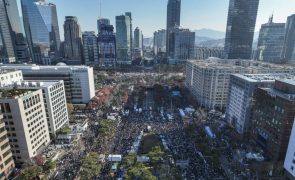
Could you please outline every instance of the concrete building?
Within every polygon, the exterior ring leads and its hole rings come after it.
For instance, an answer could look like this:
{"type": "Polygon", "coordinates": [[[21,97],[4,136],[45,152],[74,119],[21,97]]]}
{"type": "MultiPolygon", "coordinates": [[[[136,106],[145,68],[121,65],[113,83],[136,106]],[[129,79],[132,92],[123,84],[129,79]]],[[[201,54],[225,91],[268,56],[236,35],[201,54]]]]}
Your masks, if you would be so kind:
{"type": "Polygon", "coordinates": [[[195,37],[195,32],[192,32],[188,29],[175,28],[172,30],[170,30],[169,38],[168,41],[169,41],[168,58],[169,63],[174,64],[183,63],[190,59],[194,58],[195,37]]]}
{"type": "Polygon", "coordinates": [[[287,18],[286,29],[284,43],[282,54],[281,56],[285,63],[294,64],[295,64],[295,13],[287,18]]]}
{"type": "Polygon", "coordinates": [[[9,142],[9,140],[7,136],[7,132],[5,128],[5,123],[3,120],[3,116],[1,108],[0,110],[0,150],[0,160],[1,158],[0,165],[0,180],[4,180],[9,178],[8,177],[11,173],[13,170],[15,166],[14,161],[12,155],[11,148],[9,142]]]}
{"type": "Polygon", "coordinates": [[[137,27],[136,28],[134,31],[134,45],[133,49],[134,53],[133,51],[134,56],[133,59],[137,59],[135,58],[142,57],[143,55],[143,35],[141,30],[137,27]],[[137,53],[136,55],[138,56],[135,56],[135,55],[136,51],[137,53]],[[139,50],[141,52],[139,53],[138,52],[139,50]],[[139,56],[137,55],[139,54],[141,55],[139,56]]]}
{"type": "Polygon", "coordinates": [[[276,63],[280,64],[284,62],[281,59],[281,55],[283,47],[285,34],[285,23],[274,23],[273,21],[273,17],[274,16],[270,17],[269,22],[265,24],[262,24],[259,34],[259,36],[257,48],[257,58],[258,60],[272,63],[276,63]]]}
{"type": "Polygon", "coordinates": [[[110,20],[106,18],[98,18],[97,22],[97,26],[98,34],[101,32],[101,26],[104,25],[110,25],[110,20]]]}
{"type": "Polygon", "coordinates": [[[85,104],[89,102],[91,98],[95,96],[94,78],[93,71],[93,67],[83,66],[67,66],[61,63],[56,66],[38,66],[33,64],[29,65],[0,65],[0,68],[4,70],[21,70],[23,74],[24,80],[36,80],[40,81],[55,80],[63,80],[64,82],[66,97],[68,103],[81,104],[85,104]]]}
{"type": "Polygon", "coordinates": [[[51,3],[49,3],[45,0],[22,0],[22,7],[24,26],[26,37],[28,39],[28,43],[33,62],[35,63],[47,65],[51,64],[52,60],[59,57],[60,39],[59,29],[57,16],[56,5],[51,3]]]}
{"type": "Polygon", "coordinates": [[[291,79],[295,80],[295,76],[290,74],[281,74],[234,74],[230,76],[230,80],[228,98],[227,106],[226,111],[226,118],[229,123],[233,126],[238,133],[244,136],[250,135],[249,134],[251,127],[252,114],[254,102],[255,101],[254,96],[255,92],[257,88],[270,88],[274,86],[275,80],[284,79],[291,79]]]}
{"type": "Polygon", "coordinates": [[[29,89],[27,88],[38,90],[38,89],[42,89],[43,96],[43,100],[45,105],[47,124],[49,129],[50,137],[55,137],[57,131],[63,127],[64,127],[69,124],[69,120],[68,115],[66,99],[65,90],[63,81],[59,81],[55,80],[57,81],[23,81],[20,83],[16,83],[11,87],[16,87],[19,89],[29,89]]]}
{"type": "Polygon", "coordinates": [[[295,73],[295,69],[293,67],[281,65],[272,64],[258,61],[234,59],[230,60],[226,59],[210,58],[206,60],[193,60],[188,62],[186,66],[186,86],[191,92],[195,97],[198,103],[203,106],[209,109],[213,109],[216,108],[221,109],[225,109],[227,104],[228,93],[231,74],[261,74],[284,73],[295,73]]]}
{"type": "Polygon", "coordinates": [[[289,141],[294,121],[295,113],[294,109],[295,107],[295,80],[276,80],[273,88],[258,88],[255,94],[254,98],[255,98],[252,122],[251,134],[251,138],[253,142],[257,144],[264,152],[264,156],[268,157],[270,161],[276,162],[277,161],[283,161],[286,155],[289,141]]]}
{"type": "Polygon", "coordinates": [[[166,31],[167,30],[164,29],[154,32],[154,53],[156,56],[160,53],[166,53],[166,31]]]}
{"type": "Polygon", "coordinates": [[[195,47],[194,54],[194,59],[199,60],[206,59],[212,57],[221,58],[221,59],[225,58],[225,55],[224,48],[220,48],[216,47],[217,48],[200,47],[195,47]]]}
{"type": "Polygon", "coordinates": [[[29,160],[42,152],[42,151],[50,142],[47,122],[46,117],[46,113],[42,96],[42,90],[18,89],[13,88],[9,90],[0,90],[1,94],[0,97],[0,105],[3,113],[9,140],[13,155],[16,162],[21,163],[27,162],[29,160]]]}
{"type": "Polygon", "coordinates": [[[251,59],[252,47],[253,39],[256,21],[259,2],[259,0],[230,0],[228,13],[226,33],[225,44],[225,49],[226,55],[228,59],[251,59]]]}
{"type": "Polygon", "coordinates": [[[290,179],[295,179],[295,147],[295,123],[293,123],[293,126],[289,142],[288,147],[287,153],[286,156],[284,163],[284,167],[288,173],[290,179]]]}
{"type": "Polygon", "coordinates": [[[76,61],[76,64],[83,64],[82,57],[82,34],[80,26],[78,20],[78,18],[74,16],[67,16],[65,17],[64,28],[64,39],[65,37],[64,44],[65,58],[68,60],[72,60],[76,61]]]}
{"type": "Polygon", "coordinates": [[[170,53],[169,51],[170,49],[169,45],[170,41],[169,42],[170,37],[169,37],[171,32],[174,28],[178,28],[180,25],[181,7],[181,0],[168,0],[167,7],[167,13],[166,30],[166,43],[167,57],[170,53]]]}
{"type": "Polygon", "coordinates": [[[0,70],[0,87],[3,87],[11,85],[11,84],[21,82],[23,80],[23,76],[21,71],[7,70],[0,70]]]}
{"type": "Polygon", "coordinates": [[[85,31],[82,36],[83,38],[83,52],[84,60],[86,65],[90,65],[99,64],[99,58],[98,47],[97,36],[96,36],[94,31],[85,31]]]}
{"type": "Polygon", "coordinates": [[[111,25],[101,25],[100,29],[100,33],[98,35],[98,44],[99,62],[99,66],[106,67],[114,67],[116,63],[116,36],[114,32],[114,27],[111,25]]]}
{"type": "Polygon", "coordinates": [[[129,16],[125,15],[120,15],[122,16],[116,16],[116,45],[117,51],[116,49],[117,55],[117,63],[120,64],[124,64],[131,65],[132,59],[131,51],[132,49],[131,43],[132,44],[131,40],[132,32],[130,29],[131,25],[131,20],[129,16]]]}

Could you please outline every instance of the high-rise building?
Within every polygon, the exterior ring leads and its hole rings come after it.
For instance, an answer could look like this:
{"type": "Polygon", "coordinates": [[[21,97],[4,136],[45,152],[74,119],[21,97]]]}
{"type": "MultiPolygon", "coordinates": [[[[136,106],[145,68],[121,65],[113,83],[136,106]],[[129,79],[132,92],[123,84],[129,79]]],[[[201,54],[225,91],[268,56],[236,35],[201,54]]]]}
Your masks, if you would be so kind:
{"type": "Polygon", "coordinates": [[[176,27],[178,28],[180,25],[181,6],[181,0],[168,0],[167,9],[167,14],[166,31],[166,44],[167,56],[169,56],[169,48],[170,50],[169,44],[169,40],[170,32],[176,27]]]}
{"type": "Polygon", "coordinates": [[[254,99],[255,99],[253,111],[252,125],[251,130],[251,140],[255,143],[264,151],[264,155],[271,161],[275,162],[284,160],[285,158],[291,133],[295,115],[295,80],[276,80],[273,88],[258,88],[255,93],[254,99]]]}
{"type": "Polygon", "coordinates": [[[101,26],[104,25],[110,25],[110,20],[106,18],[98,18],[97,22],[97,26],[98,34],[100,33],[101,26]]]}
{"type": "Polygon", "coordinates": [[[65,52],[65,58],[69,60],[76,60],[79,64],[83,64],[82,59],[82,34],[81,30],[77,17],[73,16],[67,16],[65,17],[64,28],[64,34],[65,42],[64,40],[65,46],[64,44],[65,52]]]}
{"type": "Polygon", "coordinates": [[[46,0],[22,0],[22,5],[24,26],[30,50],[31,55],[34,63],[43,64],[47,64],[45,65],[51,64],[52,60],[59,57],[60,39],[58,22],[56,8],[55,4],[47,3],[46,0]]]}
{"type": "Polygon", "coordinates": [[[41,153],[44,149],[50,142],[47,122],[46,117],[46,113],[42,96],[42,90],[31,90],[28,86],[28,89],[18,89],[14,88],[3,90],[2,88],[0,91],[0,105],[4,116],[4,120],[13,156],[16,162],[22,163],[27,162],[32,158],[41,153]]]}
{"type": "Polygon", "coordinates": [[[284,163],[284,167],[286,170],[290,178],[291,179],[295,179],[295,147],[295,121],[294,123],[291,134],[290,138],[287,152],[286,157],[284,163]]]}
{"type": "Polygon", "coordinates": [[[259,36],[257,48],[257,59],[263,61],[274,63],[282,63],[281,56],[282,51],[284,42],[285,30],[285,23],[274,23],[273,20],[273,16],[270,18],[268,23],[262,25],[259,34],[259,36]]]}
{"type": "Polygon", "coordinates": [[[114,27],[111,25],[102,25],[100,28],[100,32],[98,35],[98,43],[99,61],[99,65],[103,67],[114,67],[116,63],[116,36],[114,32],[114,27]]]}
{"type": "Polygon", "coordinates": [[[15,166],[14,161],[12,155],[11,149],[5,126],[5,123],[3,119],[3,116],[1,106],[0,109],[0,148],[0,160],[1,158],[0,165],[0,179],[2,180],[9,179],[8,177],[12,172],[15,166]]]}
{"type": "Polygon", "coordinates": [[[163,29],[155,32],[154,33],[154,53],[157,57],[158,53],[165,53],[166,51],[166,30],[163,29]]]}
{"type": "Polygon", "coordinates": [[[284,44],[283,50],[282,53],[282,58],[286,63],[295,64],[295,13],[287,18],[286,29],[284,44]]]}
{"type": "Polygon", "coordinates": [[[233,126],[238,133],[244,136],[248,136],[251,129],[251,124],[253,107],[255,99],[254,100],[254,95],[257,88],[270,88],[274,86],[275,80],[284,79],[291,79],[295,80],[295,76],[290,74],[284,74],[286,73],[280,74],[275,73],[273,74],[235,74],[231,75],[230,79],[228,99],[226,111],[226,118],[229,123],[233,126]]]}
{"type": "Polygon", "coordinates": [[[94,31],[85,31],[82,36],[83,40],[83,52],[84,60],[86,65],[92,65],[99,64],[99,58],[98,47],[97,36],[96,36],[94,31]]]}
{"type": "Polygon", "coordinates": [[[169,63],[182,63],[187,61],[185,60],[191,59],[194,57],[195,37],[195,32],[192,32],[188,29],[175,28],[172,30],[170,30],[169,39],[168,38],[169,43],[169,47],[168,54],[169,60],[168,58],[169,63]]]}
{"type": "Polygon", "coordinates": [[[130,42],[131,48],[130,46],[131,50],[131,61],[133,58],[133,51],[132,53],[133,47],[133,32],[132,17],[132,13],[130,12],[125,12],[125,16],[128,16],[130,19],[130,42]]]}
{"type": "Polygon", "coordinates": [[[27,65],[23,64],[19,64],[0,65],[0,69],[5,70],[21,70],[24,78],[24,80],[28,81],[32,80],[33,81],[37,80],[38,81],[59,80],[63,80],[64,82],[66,97],[68,103],[79,104],[87,104],[95,95],[93,68],[86,66],[68,66],[62,63],[57,64],[59,65],[53,66],[38,66],[34,64],[29,64],[27,65]]]}
{"type": "Polygon", "coordinates": [[[116,44],[117,52],[117,63],[120,64],[124,64],[131,65],[132,60],[131,53],[131,47],[132,49],[131,42],[131,35],[132,33],[130,29],[131,25],[130,26],[131,22],[130,16],[124,15],[120,15],[122,16],[116,16],[116,40],[117,46],[116,44]]]}
{"type": "Polygon", "coordinates": [[[0,30],[1,38],[3,46],[0,56],[0,62],[3,63],[12,63],[16,61],[16,51],[14,41],[13,43],[12,30],[10,25],[10,21],[8,16],[7,9],[6,1],[2,0],[0,0],[0,30]]]}
{"type": "Polygon", "coordinates": [[[134,31],[134,57],[133,57],[134,59],[139,58],[143,56],[143,35],[141,30],[137,27],[136,28],[134,31]]]}
{"type": "Polygon", "coordinates": [[[284,73],[288,73],[295,74],[295,70],[292,66],[272,64],[259,61],[248,60],[234,59],[226,59],[210,58],[206,60],[192,60],[187,62],[186,69],[186,79],[185,86],[189,89],[196,99],[199,104],[209,109],[225,109],[227,105],[228,95],[229,91],[230,75],[233,74],[263,74],[284,73]]]}
{"type": "Polygon", "coordinates": [[[230,0],[229,5],[227,24],[226,32],[225,45],[225,49],[226,55],[228,59],[249,59],[251,58],[253,38],[254,34],[257,14],[259,4],[259,0],[230,0]]]}

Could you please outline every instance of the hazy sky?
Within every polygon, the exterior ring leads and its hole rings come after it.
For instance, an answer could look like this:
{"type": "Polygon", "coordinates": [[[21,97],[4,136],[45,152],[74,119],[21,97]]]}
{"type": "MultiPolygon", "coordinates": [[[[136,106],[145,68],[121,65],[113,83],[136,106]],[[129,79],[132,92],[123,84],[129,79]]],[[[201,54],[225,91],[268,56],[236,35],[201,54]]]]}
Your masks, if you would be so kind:
{"type": "MultiPolygon", "coordinates": [[[[127,11],[131,11],[133,16],[133,27],[139,26],[143,31],[145,37],[151,37],[154,31],[165,28],[166,24],[166,12],[167,0],[101,0],[102,6],[101,16],[111,19],[111,24],[115,25],[115,16],[120,15],[127,11]]],[[[228,4],[230,0],[182,0],[181,21],[181,26],[192,30],[197,29],[208,28],[223,31],[225,31],[227,20],[228,4]]],[[[64,16],[71,15],[77,16],[81,25],[83,31],[96,31],[96,20],[100,15],[99,0],[47,0],[56,4],[57,8],[61,35],[63,39],[63,28],[64,16]]],[[[295,14],[295,0],[260,0],[259,8],[256,27],[256,31],[259,31],[260,25],[268,21],[269,16],[274,12],[274,22],[285,22],[288,15],[295,14]]]]}

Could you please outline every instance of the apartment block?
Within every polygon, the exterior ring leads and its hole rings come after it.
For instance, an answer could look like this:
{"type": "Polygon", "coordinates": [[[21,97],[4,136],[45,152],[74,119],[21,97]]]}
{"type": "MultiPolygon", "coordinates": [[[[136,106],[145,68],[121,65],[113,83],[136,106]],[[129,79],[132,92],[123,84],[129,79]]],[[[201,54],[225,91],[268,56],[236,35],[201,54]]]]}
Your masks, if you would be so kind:
{"type": "Polygon", "coordinates": [[[44,104],[42,90],[27,89],[23,89],[11,88],[13,89],[0,90],[0,104],[2,111],[6,129],[12,151],[13,157],[17,163],[23,163],[34,157],[40,153],[50,142],[47,122],[46,117],[46,113],[44,104]]]}
{"type": "Polygon", "coordinates": [[[284,73],[288,73],[295,74],[295,68],[290,66],[284,65],[280,65],[272,64],[264,62],[260,62],[251,60],[229,59],[210,58],[205,60],[192,60],[187,62],[186,69],[186,80],[185,85],[191,92],[195,97],[197,101],[200,105],[205,107],[209,109],[219,109],[224,110],[227,106],[230,78],[230,74],[263,74],[284,73]]]}
{"type": "Polygon", "coordinates": [[[252,122],[251,135],[251,140],[259,147],[264,151],[264,155],[273,161],[280,161],[284,160],[286,155],[295,115],[295,80],[276,80],[273,88],[258,88],[255,94],[255,98],[252,122]]]}
{"type": "Polygon", "coordinates": [[[7,179],[7,178],[14,168],[14,161],[12,157],[12,154],[10,146],[8,137],[7,136],[7,132],[5,128],[5,123],[3,120],[3,116],[0,111],[0,180],[2,180],[7,179]]]}
{"type": "Polygon", "coordinates": [[[284,167],[288,173],[289,177],[295,179],[295,147],[294,149],[295,145],[295,124],[294,122],[290,138],[287,152],[286,157],[284,163],[284,167]]]}
{"type": "Polygon", "coordinates": [[[1,70],[0,68],[0,87],[3,87],[9,85],[13,83],[19,82],[23,80],[22,72],[21,71],[7,70],[1,70]]]}

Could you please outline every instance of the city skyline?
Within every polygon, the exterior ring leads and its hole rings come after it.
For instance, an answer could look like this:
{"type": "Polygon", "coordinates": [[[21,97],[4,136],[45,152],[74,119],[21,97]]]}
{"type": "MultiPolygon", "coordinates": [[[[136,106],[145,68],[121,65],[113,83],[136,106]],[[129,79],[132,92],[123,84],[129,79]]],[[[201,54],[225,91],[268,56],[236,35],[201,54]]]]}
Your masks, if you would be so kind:
{"type": "MultiPolygon", "coordinates": [[[[82,31],[97,31],[96,24],[97,19],[101,13],[101,17],[110,19],[112,25],[115,25],[115,16],[123,14],[128,11],[131,11],[133,15],[133,21],[134,27],[139,27],[143,30],[144,37],[152,37],[154,31],[161,29],[165,29],[166,25],[166,14],[167,0],[156,1],[140,0],[142,1],[134,0],[124,0],[124,3],[120,2],[117,0],[101,0],[102,8],[101,6],[102,12],[100,13],[99,0],[89,0],[86,5],[82,2],[75,0],[71,0],[71,6],[67,6],[68,1],[48,0],[51,2],[56,4],[57,8],[60,27],[65,16],[74,15],[78,17],[80,24],[81,22],[82,31]]],[[[225,32],[229,0],[209,0],[205,1],[187,0],[182,1],[181,22],[181,26],[193,30],[206,28],[225,32]]],[[[283,3],[278,0],[261,0],[259,6],[255,31],[259,31],[261,24],[264,24],[272,13],[274,14],[274,22],[286,22],[288,16],[295,13],[295,2],[291,0],[287,0],[283,3]]],[[[61,28],[61,36],[63,33],[63,29],[61,28]]]]}

